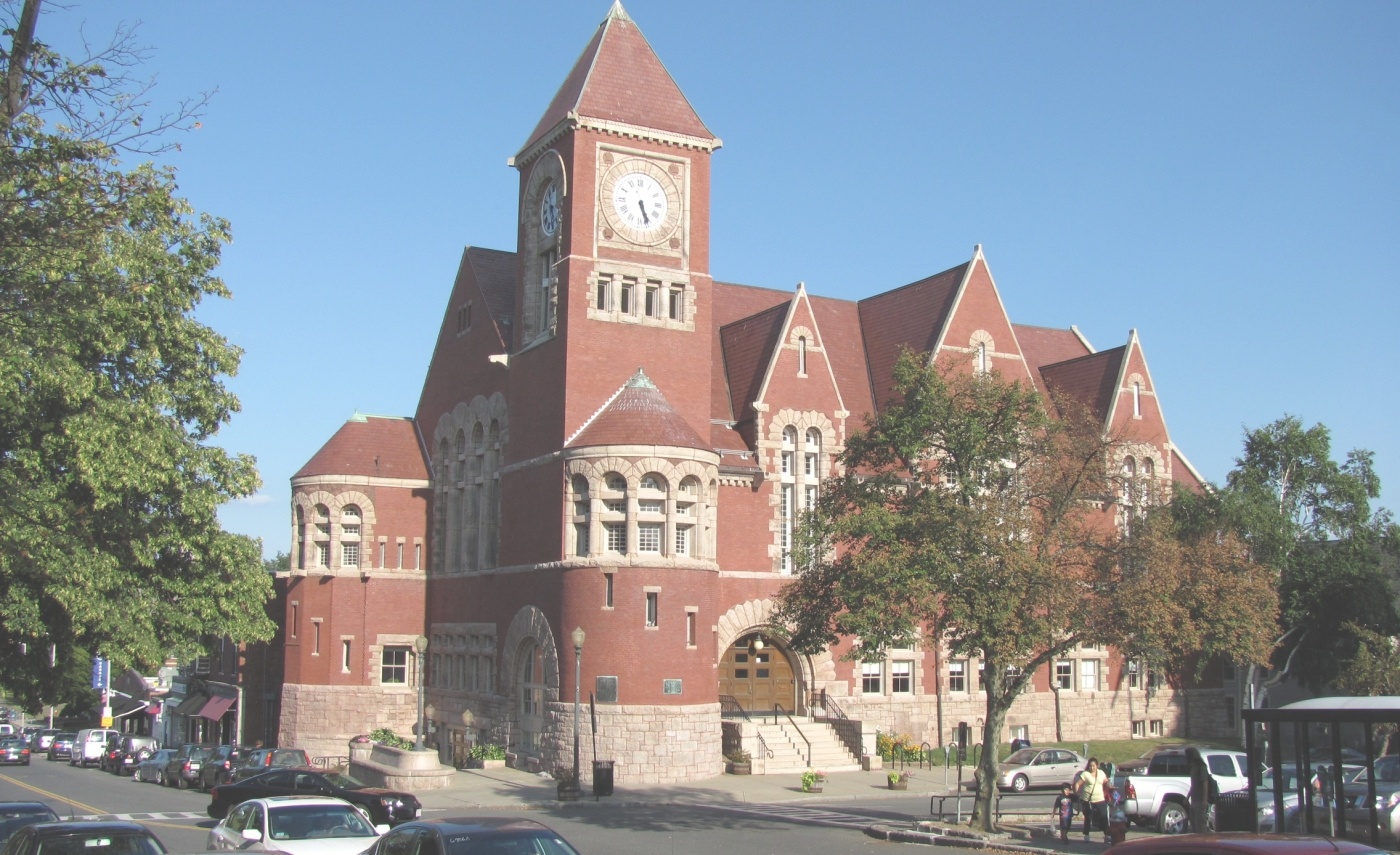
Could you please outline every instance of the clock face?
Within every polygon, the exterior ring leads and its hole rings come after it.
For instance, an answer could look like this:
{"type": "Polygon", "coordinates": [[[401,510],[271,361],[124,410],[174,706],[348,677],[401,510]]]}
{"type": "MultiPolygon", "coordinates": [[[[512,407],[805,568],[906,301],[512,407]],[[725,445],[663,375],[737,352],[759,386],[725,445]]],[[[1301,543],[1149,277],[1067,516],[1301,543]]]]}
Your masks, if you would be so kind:
{"type": "Polygon", "coordinates": [[[645,233],[661,227],[666,220],[668,201],[666,192],[655,178],[644,172],[630,172],[621,176],[614,185],[613,194],[614,210],[622,222],[639,232],[645,233]]]}
{"type": "Polygon", "coordinates": [[[545,235],[552,236],[558,231],[561,219],[561,214],[559,202],[558,186],[556,182],[551,181],[544,191],[542,198],[540,216],[541,229],[545,235]]]}
{"type": "Polygon", "coordinates": [[[598,203],[604,226],[603,238],[644,246],[659,246],[673,237],[681,224],[683,209],[681,187],[676,176],[680,174],[679,166],[641,157],[625,156],[607,164],[600,178],[598,203]]]}

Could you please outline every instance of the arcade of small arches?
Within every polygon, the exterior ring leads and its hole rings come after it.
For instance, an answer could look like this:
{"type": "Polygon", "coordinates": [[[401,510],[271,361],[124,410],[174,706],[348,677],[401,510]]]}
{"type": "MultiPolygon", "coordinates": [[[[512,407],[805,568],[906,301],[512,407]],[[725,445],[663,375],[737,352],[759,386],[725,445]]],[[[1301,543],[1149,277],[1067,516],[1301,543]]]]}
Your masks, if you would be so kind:
{"type": "MultiPolygon", "coordinates": [[[[293,560],[295,569],[302,570],[310,568],[329,569],[370,567],[371,558],[361,546],[373,543],[373,528],[376,523],[372,501],[364,494],[355,490],[334,494],[323,491],[295,493],[293,497],[296,553],[293,560]]],[[[385,558],[381,555],[380,566],[384,566],[385,558]]]]}
{"type": "Polygon", "coordinates": [[[440,419],[434,434],[433,483],[433,570],[437,573],[453,574],[495,568],[499,547],[500,494],[499,477],[508,423],[504,399],[498,392],[489,399],[478,396],[469,404],[461,404],[440,419]]]}
{"type": "Polygon", "coordinates": [[[565,517],[570,528],[566,538],[568,556],[606,562],[629,560],[712,560],[715,554],[714,527],[718,481],[716,466],[702,461],[653,458],[634,460],[612,457],[600,459],[573,459],[566,466],[568,508],[565,517]]]}

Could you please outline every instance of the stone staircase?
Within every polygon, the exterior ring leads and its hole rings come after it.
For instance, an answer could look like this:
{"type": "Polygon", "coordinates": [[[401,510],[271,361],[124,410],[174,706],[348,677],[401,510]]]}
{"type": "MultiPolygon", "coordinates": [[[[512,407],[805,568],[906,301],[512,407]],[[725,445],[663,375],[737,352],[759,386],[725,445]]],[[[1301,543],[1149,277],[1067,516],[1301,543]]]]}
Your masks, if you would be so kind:
{"type": "Polygon", "coordinates": [[[809,767],[827,772],[860,770],[859,758],[852,755],[831,726],[825,723],[796,717],[791,721],[781,718],[777,724],[769,722],[757,723],[755,729],[762,737],[762,743],[756,738],[745,742],[753,757],[753,770],[755,774],[799,773],[809,767]],[[762,750],[763,743],[773,752],[773,757],[767,757],[762,750]],[[808,741],[810,741],[811,760],[808,764],[808,741]]]}

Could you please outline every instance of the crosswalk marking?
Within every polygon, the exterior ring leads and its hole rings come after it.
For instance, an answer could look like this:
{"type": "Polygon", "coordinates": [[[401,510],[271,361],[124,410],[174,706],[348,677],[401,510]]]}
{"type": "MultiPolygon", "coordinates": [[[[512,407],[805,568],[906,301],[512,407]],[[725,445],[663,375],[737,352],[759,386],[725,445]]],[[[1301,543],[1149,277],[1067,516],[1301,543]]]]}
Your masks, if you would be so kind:
{"type": "Polygon", "coordinates": [[[814,808],[776,804],[757,804],[743,806],[735,805],[713,806],[716,810],[736,812],[790,820],[801,823],[863,830],[880,821],[871,817],[814,808]]]}

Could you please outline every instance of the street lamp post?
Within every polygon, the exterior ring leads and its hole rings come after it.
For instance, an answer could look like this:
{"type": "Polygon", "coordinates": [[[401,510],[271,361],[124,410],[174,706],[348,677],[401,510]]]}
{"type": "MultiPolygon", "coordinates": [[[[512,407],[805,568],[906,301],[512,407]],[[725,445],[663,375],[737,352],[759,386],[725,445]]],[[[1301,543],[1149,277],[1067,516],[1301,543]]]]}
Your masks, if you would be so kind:
{"type": "Polygon", "coordinates": [[[573,757],[573,778],[575,787],[581,789],[580,778],[580,691],[581,669],[581,653],[585,638],[585,634],[581,627],[577,627],[570,635],[574,646],[575,658],[575,689],[573,757]]]}
{"type": "Polygon", "coordinates": [[[425,655],[429,645],[429,639],[423,635],[418,635],[414,641],[414,646],[417,656],[417,679],[418,683],[417,704],[417,731],[414,751],[425,751],[424,738],[426,728],[424,715],[425,705],[425,682],[426,670],[424,666],[425,660],[425,655]]]}

